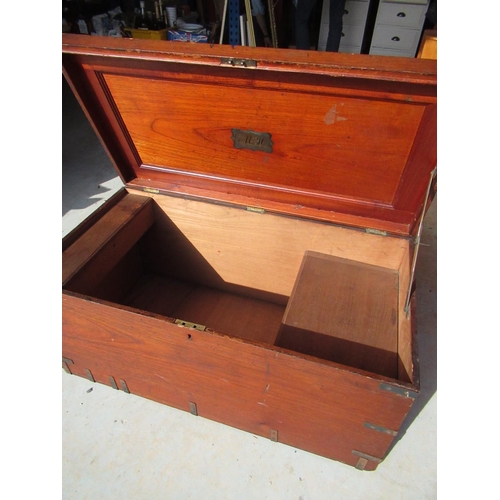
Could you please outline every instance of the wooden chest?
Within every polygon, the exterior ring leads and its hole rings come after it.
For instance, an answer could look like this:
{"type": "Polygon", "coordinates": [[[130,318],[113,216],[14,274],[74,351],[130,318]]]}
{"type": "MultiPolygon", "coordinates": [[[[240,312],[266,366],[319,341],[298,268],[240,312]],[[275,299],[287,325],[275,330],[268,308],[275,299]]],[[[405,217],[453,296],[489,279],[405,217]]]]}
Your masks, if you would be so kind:
{"type": "Polygon", "coordinates": [[[63,72],[125,184],[121,190],[63,240],[63,366],[68,372],[366,470],[374,470],[384,457],[419,391],[414,302],[412,288],[420,222],[432,194],[436,160],[436,61],[251,48],[63,35],[63,72]]]}

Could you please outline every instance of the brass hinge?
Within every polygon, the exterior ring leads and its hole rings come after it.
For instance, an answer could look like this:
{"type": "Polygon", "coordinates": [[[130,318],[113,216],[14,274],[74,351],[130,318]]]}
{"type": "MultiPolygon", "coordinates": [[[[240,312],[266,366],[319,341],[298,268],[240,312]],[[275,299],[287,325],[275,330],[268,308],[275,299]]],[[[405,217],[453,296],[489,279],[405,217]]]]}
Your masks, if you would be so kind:
{"type": "Polygon", "coordinates": [[[144,189],[143,187],[143,191],[149,193],[155,194],[159,194],[159,190],[158,189],[150,188],[145,187],[144,189]]]}
{"type": "Polygon", "coordinates": [[[257,68],[257,61],[249,59],[228,58],[224,57],[222,58],[221,59],[221,65],[223,66],[227,66],[245,68],[257,68]]]}
{"type": "Polygon", "coordinates": [[[371,234],[382,236],[387,236],[387,232],[385,231],[370,228],[366,228],[365,231],[366,233],[371,234]]]}
{"type": "Polygon", "coordinates": [[[264,209],[257,207],[248,206],[247,205],[246,210],[251,212],[263,214],[265,213],[265,209],[264,209]]]}
{"type": "Polygon", "coordinates": [[[176,319],[174,324],[187,328],[194,329],[200,331],[205,331],[206,327],[206,326],[186,321],[180,319],[176,319]]]}

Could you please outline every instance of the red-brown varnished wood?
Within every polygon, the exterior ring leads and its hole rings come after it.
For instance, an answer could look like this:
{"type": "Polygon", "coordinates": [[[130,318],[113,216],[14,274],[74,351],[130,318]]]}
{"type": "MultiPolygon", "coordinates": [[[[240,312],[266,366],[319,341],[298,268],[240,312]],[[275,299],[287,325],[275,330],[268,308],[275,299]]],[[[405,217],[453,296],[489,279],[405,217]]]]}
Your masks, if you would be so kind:
{"type": "Polygon", "coordinates": [[[409,235],[420,211],[429,174],[435,165],[435,120],[436,86],[435,61],[417,60],[390,61],[386,58],[357,57],[274,50],[220,47],[183,48],[164,42],[117,40],[85,41],[81,36],[63,37],[63,62],[66,74],[126,182],[195,197],[203,190],[219,201],[238,203],[246,198],[267,209],[297,215],[297,207],[304,209],[300,215],[359,226],[368,221],[369,227],[409,235]],[[273,149],[264,151],[235,147],[232,137],[235,129],[271,134],[273,149]],[[250,60],[256,68],[226,67],[227,58],[250,60]]]}
{"type": "MultiPolygon", "coordinates": [[[[233,193],[227,196],[227,202],[236,207],[261,209],[271,213],[300,218],[337,224],[343,226],[358,228],[373,228],[407,237],[414,223],[415,215],[411,213],[404,213],[381,207],[376,207],[369,211],[369,217],[359,205],[346,202],[341,205],[343,209],[349,208],[349,212],[329,211],[302,205],[290,205],[294,198],[292,194],[289,195],[289,202],[283,201],[275,201],[256,199],[246,195],[237,195],[233,193]]],[[[156,193],[206,201],[212,203],[220,203],[220,194],[216,191],[209,189],[211,181],[203,180],[201,188],[191,186],[187,187],[181,185],[173,179],[168,183],[163,180],[159,182],[148,178],[147,187],[142,179],[136,179],[127,184],[131,189],[139,191],[146,189],[154,189],[156,193]]],[[[341,206],[336,204],[335,206],[339,211],[341,206]]]]}
{"type": "Polygon", "coordinates": [[[218,332],[267,344],[274,344],[284,312],[285,306],[262,300],[203,287],[197,287],[173,312],[175,318],[189,318],[192,322],[204,325],[218,332]]]}
{"type": "Polygon", "coordinates": [[[62,250],[63,252],[79,238],[107,212],[114,204],[118,203],[121,199],[127,195],[126,189],[120,189],[103,204],[96,208],[97,209],[87,217],[77,226],[70,231],[62,240],[62,250]]]}
{"type": "Polygon", "coordinates": [[[291,296],[285,313],[277,344],[282,347],[337,362],[347,366],[360,368],[394,378],[398,376],[397,342],[398,314],[398,276],[396,271],[314,252],[306,252],[291,296]]]}
{"type": "Polygon", "coordinates": [[[226,45],[210,45],[131,39],[99,38],[76,35],[62,34],[63,52],[78,55],[120,56],[124,58],[152,61],[163,61],[168,60],[190,64],[211,66],[220,65],[220,57],[232,57],[238,59],[255,60],[260,68],[291,72],[314,74],[318,73],[345,77],[411,83],[434,86],[436,82],[436,62],[431,60],[419,61],[414,59],[335,53],[326,53],[292,50],[269,49],[242,47],[230,47],[226,45]]]}
{"type": "Polygon", "coordinates": [[[156,274],[149,273],[143,275],[124,298],[123,304],[140,310],[144,310],[201,325],[225,334],[269,344],[274,344],[286,306],[268,301],[219,290],[203,286],[196,286],[189,282],[177,280],[156,274]]]}
{"type": "MultiPolygon", "coordinates": [[[[423,173],[419,168],[420,165],[436,166],[437,156],[436,126],[437,118],[437,105],[433,105],[427,107],[421,121],[409,158],[407,167],[402,177],[400,187],[394,199],[394,207],[406,205],[415,215],[420,215],[418,208],[422,205],[430,178],[430,174],[433,168],[427,174],[427,179],[423,178],[423,173]]],[[[434,194],[432,189],[429,200],[429,206],[434,194]]],[[[424,207],[425,210],[429,207],[424,207]]]]}
{"type": "Polygon", "coordinates": [[[364,469],[373,470],[384,456],[414,399],[384,389],[380,384],[387,383],[394,388],[416,391],[416,386],[402,384],[361,371],[349,370],[330,362],[325,362],[207,331],[202,332],[177,326],[165,318],[142,314],[91,300],[84,300],[67,292],[63,296],[63,356],[72,360],[71,372],[86,377],[89,369],[95,380],[110,385],[109,377],[125,381],[130,392],[189,412],[190,403],[195,403],[201,416],[269,438],[277,431],[277,441],[356,466],[361,455],[374,458],[368,460],[364,469]]]}
{"type": "Polygon", "coordinates": [[[420,106],[331,95],[313,95],[301,92],[286,92],[263,88],[229,87],[215,79],[211,82],[156,80],[145,83],[143,78],[110,74],[104,78],[145,168],[185,171],[198,178],[216,177],[234,183],[261,185],[293,192],[316,194],[319,199],[330,195],[389,205],[396,193],[424,108],[420,106]],[[247,130],[270,133],[273,141],[273,153],[235,149],[232,138],[232,129],[247,130]]]}
{"type": "Polygon", "coordinates": [[[63,71],[126,187],[63,241],[63,366],[74,373],[186,411],[194,405],[201,416],[370,471],[384,458],[419,390],[414,303],[409,317],[403,310],[410,279],[411,236],[422,211],[426,189],[436,162],[436,61],[226,46],[63,35],[63,71]],[[206,326],[203,331],[174,324],[177,319],[206,326]],[[334,339],[333,353],[325,354],[324,338],[334,339]],[[299,268],[304,255],[312,267],[299,268]],[[292,343],[277,338],[279,329],[292,343]],[[365,228],[380,230],[366,235],[365,228]],[[379,235],[382,230],[399,236],[379,235]]]}
{"type": "Polygon", "coordinates": [[[62,284],[67,288],[82,293],[91,293],[102,280],[127,253],[154,222],[153,201],[143,196],[133,195],[128,195],[118,202],[78,239],[63,252],[62,284]]]}

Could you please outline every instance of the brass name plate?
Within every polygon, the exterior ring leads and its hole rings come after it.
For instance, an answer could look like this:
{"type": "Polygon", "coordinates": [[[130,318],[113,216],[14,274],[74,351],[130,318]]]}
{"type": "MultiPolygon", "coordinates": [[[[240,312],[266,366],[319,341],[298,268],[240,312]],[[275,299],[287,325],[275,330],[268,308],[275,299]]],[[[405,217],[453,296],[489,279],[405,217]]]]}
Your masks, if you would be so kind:
{"type": "Polygon", "coordinates": [[[234,147],[240,149],[248,149],[254,151],[262,151],[272,153],[273,149],[273,142],[270,133],[264,132],[256,132],[249,130],[232,129],[232,139],[234,143],[234,147]]]}

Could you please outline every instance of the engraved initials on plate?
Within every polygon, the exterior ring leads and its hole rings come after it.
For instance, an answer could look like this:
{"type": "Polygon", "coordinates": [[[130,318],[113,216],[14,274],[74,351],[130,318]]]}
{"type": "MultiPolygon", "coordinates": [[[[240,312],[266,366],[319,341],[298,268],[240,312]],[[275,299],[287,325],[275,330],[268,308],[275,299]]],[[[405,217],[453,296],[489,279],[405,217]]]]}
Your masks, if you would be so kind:
{"type": "Polygon", "coordinates": [[[271,153],[273,149],[273,144],[270,133],[262,132],[256,132],[249,130],[232,129],[232,139],[236,148],[241,149],[247,149],[255,151],[262,151],[271,153]]]}

